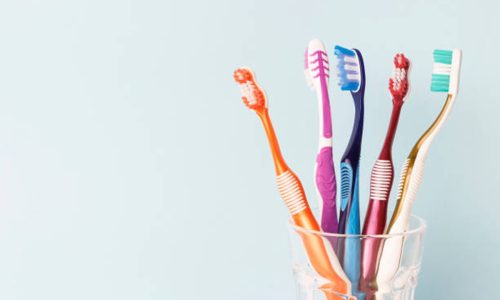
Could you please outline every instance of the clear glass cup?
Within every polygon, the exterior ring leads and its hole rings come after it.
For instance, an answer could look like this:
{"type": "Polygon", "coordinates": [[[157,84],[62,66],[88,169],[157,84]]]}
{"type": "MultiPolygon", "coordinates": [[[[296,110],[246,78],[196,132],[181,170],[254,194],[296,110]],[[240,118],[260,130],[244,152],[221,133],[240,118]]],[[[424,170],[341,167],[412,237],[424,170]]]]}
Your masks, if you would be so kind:
{"type": "Polygon", "coordinates": [[[290,220],[288,224],[292,255],[292,262],[297,291],[297,300],[342,299],[351,300],[355,298],[359,300],[413,300],[423,254],[423,241],[426,228],[425,221],[417,216],[411,216],[409,229],[405,233],[386,235],[356,235],[334,234],[308,230],[294,225],[290,220]],[[346,274],[352,284],[352,296],[340,294],[334,290],[324,289],[328,281],[317,274],[310,263],[303,246],[304,238],[321,238],[331,258],[334,254],[343,266],[343,270],[352,269],[353,255],[358,258],[356,265],[359,269],[357,273],[350,270],[346,274]],[[379,262],[382,251],[392,245],[400,245],[399,258],[395,256],[396,260],[383,266],[379,262]],[[350,255],[351,266],[346,266],[346,255],[350,255]],[[385,268],[385,277],[381,275],[381,268],[385,268]]]}

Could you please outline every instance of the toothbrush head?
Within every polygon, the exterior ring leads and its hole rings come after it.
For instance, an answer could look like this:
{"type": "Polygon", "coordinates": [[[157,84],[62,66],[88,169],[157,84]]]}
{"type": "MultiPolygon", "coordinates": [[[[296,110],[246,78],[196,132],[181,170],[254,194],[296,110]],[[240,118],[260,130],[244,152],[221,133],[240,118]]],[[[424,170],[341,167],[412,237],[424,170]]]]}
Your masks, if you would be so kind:
{"type": "Polygon", "coordinates": [[[242,99],[245,105],[249,108],[255,111],[260,111],[267,108],[267,102],[266,97],[264,92],[256,82],[254,73],[251,69],[246,67],[242,67],[235,70],[233,74],[234,79],[240,86],[242,94],[242,99]]]}
{"type": "Polygon", "coordinates": [[[394,69],[392,77],[389,80],[389,91],[393,97],[393,101],[403,103],[408,92],[409,87],[408,80],[408,73],[410,65],[410,61],[402,54],[397,54],[394,58],[394,69]]]}
{"type": "Polygon", "coordinates": [[[434,50],[433,56],[434,60],[432,77],[431,86],[431,91],[438,92],[446,92],[449,94],[456,95],[458,92],[459,79],[460,75],[461,55],[461,49],[454,49],[452,50],[434,50]]]}
{"type": "Polygon", "coordinates": [[[324,46],[322,42],[318,39],[314,39],[310,41],[305,53],[305,74],[306,80],[311,89],[315,90],[320,91],[323,86],[328,84],[329,74],[329,65],[328,56],[324,46]]]}
{"type": "Polygon", "coordinates": [[[338,83],[341,89],[341,90],[355,92],[359,91],[361,86],[364,79],[362,63],[358,51],[349,49],[336,45],[334,51],[334,53],[338,60],[337,67],[338,83]]]}

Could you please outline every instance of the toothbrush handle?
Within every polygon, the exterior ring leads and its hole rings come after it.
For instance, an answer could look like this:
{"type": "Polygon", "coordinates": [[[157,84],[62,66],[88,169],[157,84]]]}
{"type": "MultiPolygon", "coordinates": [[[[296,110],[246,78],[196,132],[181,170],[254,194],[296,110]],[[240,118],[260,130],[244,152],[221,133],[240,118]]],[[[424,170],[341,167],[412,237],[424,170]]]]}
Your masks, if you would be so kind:
{"type": "MultiPolygon", "coordinates": [[[[393,164],[391,160],[378,159],[372,169],[370,185],[370,197],[368,209],[366,215],[362,233],[366,235],[375,235],[384,233],[386,221],[388,201],[393,179],[393,164]]],[[[380,244],[380,239],[368,238],[362,242],[362,290],[370,290],[369,287],[376,275],[377,262],[380,244]]]]}
{"type": "Polygon", "coordinates": [[[365,223],[362,231],[364,235],[374,235],[383,234],[385,227],[386,222],[388,201],[370,199],[369,205],[367,211],[367,218],[365,219],[365,223]]]}
{"type": "Polygon", "coordinates": [[[321,228],[326,232],[331,233],[337,233],[338,229],[337,211],[336,204],[336,194],[337,190],[335,173],[333,160],[332,139],[332,133],[331,110],[328,89],[328,75],[325,71],[324,61],[322,55],[327,56],[323,51],[323,54],[318,54],[319,72],[318,76],[321,86],[320,93],[317,93],[319,109],[319,130],[320,134],[319,139],[320,149],[316,158],[315,179],[315,183],[320,199],[321,228]]]}
{"type": "MultiPolygon", "coordinates": [[[[345,274],[337,257],[332,253],[329,255],[324,241],[322,237],[311,233],[300,233],[307,255],[311,264],[318,274],[329,281],[329,282],[321,287],[325,295],[328,300],[344,300],[345,298],[334,294],[333,292],[345,295],[351,295],[351,284],[348,278],[345,274]]],[[[306,216],[303,215],[312,216],[312,213],[309,211],[293,218],[296,225],[312,230],[319,230],[318,224],[311,226],[307,225],[312,225],[308,220],[306,224],[302,223],[302,219],[306,216]]]]}
{"type": "MultiPolygon", "coordinates": [[[[335,291],[344,294],[350,294],[350,284],[348,279],[341,267],[340,263],[334,254],[329,256],[324,242],[321,236],[309,233],[304,233],[299,231],[309,260],[311,264],[318,274],[329,281],[325,288],[330,288],[335,291]]],[[[289,169],[277,176],[277,182],[278,190],[288,209],[292,217],[294,224],[307,230],[319,231],[320,228],[309,207],[302,185],[298,177],[289,169]]],[[[341,299],[333,297],[332,299],[341,299]]]]}
{"type": "Polygon", "coordinates": [[[359,171],[360,170],[356,169],[353,175],[354,187],[351,191],[351,204],[349,210],[349,214],[347,222],[346,231],[347,234],[361,234],[360,223],[360,219],[359,196],[359,171]]]}
{"type": "MultiPolygon", "coordinates": [[[[386,239],[382,244],[381,252],[377,270],[376,277],[377,293],[386,293],[390,291],[392,286],[392,281],[394,277],[398,271],[400,264],[404,242],[404,238],[400,235],[396,235],[386,239]]],[[[394,231],[389,233],[401,232],[405,232],[406,228],[402,222],[398,222],[398,224],[393,227],[394,231]]]]}
{"type": "MultiPolygon", "coordinates": [[[[370,286],[375,278],[379,251],[381,242],[379,238],[370,238],[368,237],[362,241],[361,270],[362,277],[361,278],[362,285],[361,289],[365,291],[370,291],[370,286]]],[[[370,235],[383,234],[385,225],[387,206],[388,201],[382,201],[370,199],[370,202],[367,214],[372,214],[370,218],[366,219],[363,231],[363,235],[370,235]]]]}
{"type": "MultiPolygon", "coordinates": [[[[369,294],[375,288],[373,288],[377,274],[378,259],[382,242],[380,238],[370,238],[368,237],[361,242],[361,267],[360,290],[361,290],[369,294]]],[[[379,220],[375,217],[370,224],[370,220],[365,220],[365,226],[363,230],[363,234],[372,235],[384,233],[385,221],[385,217],[387,209],[387,205],[388,201],[370,200],[370,202],[367,214],[371,213],[375,216],[381,216],[379,220]]]]}
{"type": "Polygon", "coordinates": [[[352,93],[354,99],[355,109],[355,115],[354,124],[348,146],[341,161],[341,203],[339,221],[339,233],[343,234],[347,232],[347,223],[351,222],[352,232],[349,233],[355,233],[359,234],[359,200],[357,204],[358,209],[351,212],[351,208],[353,199],[353,192],[354,182],[357,175],[360,158],[364,117],[363,92],[358,92],[356,93],[352,93]],[[352,217],[356,218],[352,222],[348,219],[352,217]]]}
{"type": "Polygon", "coordinates": [[[338,229],[336,198],[336,179],[333,161],[332,147],[323,147],[318,154],[316,158],[316,165],[315,184],[321,198],[322,203],[321,220],[321,227],[323,231],[330,233],[337,233],[338,229]]]}
{"type": "MultiPolygon", "coordinates": [[[[353,286],[352,290],[354,295],[359,299],[364,299],[364,295],[359,288],[361,262],[360,264],[361,256],[361,243],[359,238],[354,237],[352,238],[346,238],[345,245],[344,260],[343,262],[345,271],[353,286]]],[[[346,230],[346,233],[354,235],[360,234],[359,204],[359,174],[357,171],[354,177],[354,187],[352,190],[352,198],[346,230]]]]}
{"type": "MultiPolygon", "coordinates": [[[[403,168],[400,183],[400,194],[396,208],[387,231],[388,234],[403,233],[408,229],[412,210],[417,191],[420,185],[423,173],[425,153],[421,153],[414,159],[407,159],[403,168]],[[406,189],[402,189],[406,186],[406,189]]],[[[380,291],[383,292],[389,290],[393,279],[399,268],[403,253],[404,239],[402,236],[394,236],[385,240],[381,252],[377,273],[377,284],[380,291]]]]}

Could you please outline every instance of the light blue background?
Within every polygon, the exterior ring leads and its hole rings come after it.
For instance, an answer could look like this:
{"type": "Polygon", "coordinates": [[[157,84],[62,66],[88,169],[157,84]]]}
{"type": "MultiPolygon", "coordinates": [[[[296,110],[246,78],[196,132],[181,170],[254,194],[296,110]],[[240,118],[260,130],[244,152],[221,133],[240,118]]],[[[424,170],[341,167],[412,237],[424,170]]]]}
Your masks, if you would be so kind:
{"type": "MultiPolygon", "coordinates": [[[[310,38],[319,37],[327,44],[330,54],[335,43],[363,50],[367,71],[366,122],[361,171],[362,209],[366,207],[369,172],[380,148],[391,108],[387,85],[395,52],[402,51],[413,61],[412,92],[403,112],[393,152],[397,171],[418,136],[427,128],[442,106],[445,95],[429,93],[433,48],[463,48],[461,90],[453,112],[432,147],[414,211],[429,221],[425,257],[416,299],[494,299],[498,296],[499,262],[498,134],[500,106],[496,90],[499,70],[498,5],[495,1],[180,1],[108,0],[104,1],[4,0],[0,3],[0,299],[119,299],[218,300],[293,299],[294,294],[285,221],[288,216],[274,185],[273,168],[261,125],[256,116],[242,105],[239,90],[231,78],[234,67],[251,65],[268,94],[270,111],[287,161],[302,178],[311,201],[315,203],[312,176],[317,137],[317,104],[303,77],[303,52],[310,38]]],[[[350,96],[332,88],[336,159],[341,157],[351,129],[353,106],[350,96]]]]}

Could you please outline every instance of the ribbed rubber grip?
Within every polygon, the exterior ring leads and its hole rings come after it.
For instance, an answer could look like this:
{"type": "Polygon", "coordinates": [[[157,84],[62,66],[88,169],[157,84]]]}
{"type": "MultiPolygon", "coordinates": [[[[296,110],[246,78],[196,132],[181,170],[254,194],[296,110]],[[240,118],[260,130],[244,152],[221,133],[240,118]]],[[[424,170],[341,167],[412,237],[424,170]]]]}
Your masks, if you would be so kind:
{"type": "Polygon", "coordinates": [[[277,182],[278,190],[288,209],[291,215],[294,215],[302,211],[307,208],[306,198],[302,187],[298,179],[295,174],[290,171],[286,171],[278,176],[277,177],[277,182]]]}
{"type": "Polygon", "coordinates": [[[393,168],[390,160],[377,160],[374,166],[371,174],[370,187],[370,199],[375,200],[387,201],[389,197],[390,188],[392,183],[393,177],[393,168]]]}

